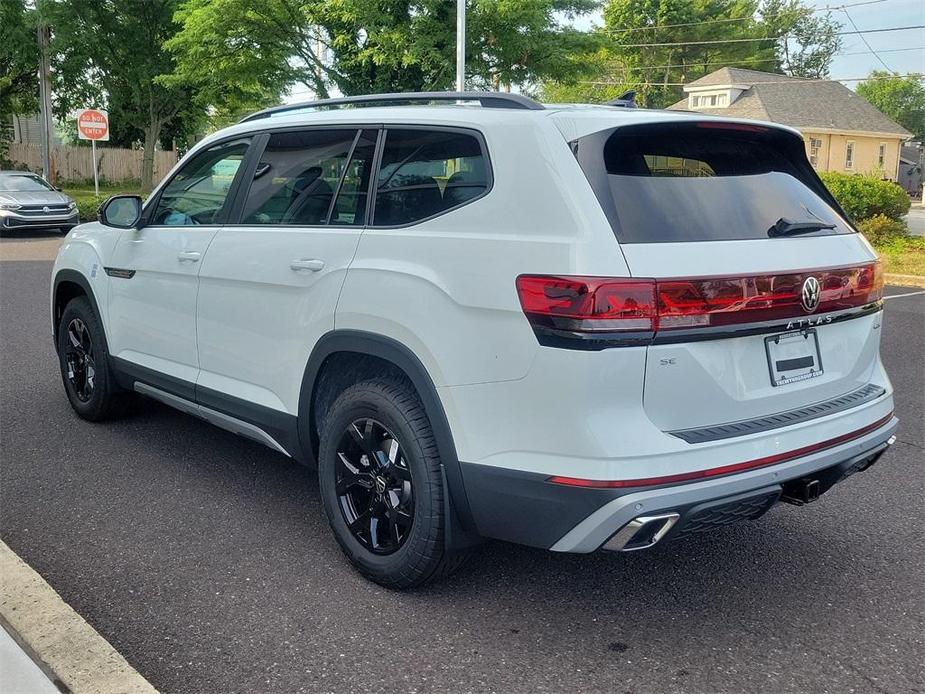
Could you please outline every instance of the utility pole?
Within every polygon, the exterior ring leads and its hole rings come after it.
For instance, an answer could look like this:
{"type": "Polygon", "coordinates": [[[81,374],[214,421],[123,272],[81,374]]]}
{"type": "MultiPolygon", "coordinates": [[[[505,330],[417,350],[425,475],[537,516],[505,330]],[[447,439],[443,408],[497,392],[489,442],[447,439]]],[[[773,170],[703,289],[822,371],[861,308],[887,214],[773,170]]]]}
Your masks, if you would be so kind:
{"type": "Polygon", "coordinates": [[[38,39],[40,52],[39,63],[40,111],[42,126],[42,137],[43,175],[46,180],[52,182],[53,173],[51,169],[51,143],[52,125],[49,59],[49,50],[50,30],[41,18],[38,27],[38,39]]]}
{"type": "Polygon", "coordinates": [[[456,0],[457,10],[456,54],[456,89],[460,92],[465,91],[465,68],[466,8],[465,0],[456,0]]]}

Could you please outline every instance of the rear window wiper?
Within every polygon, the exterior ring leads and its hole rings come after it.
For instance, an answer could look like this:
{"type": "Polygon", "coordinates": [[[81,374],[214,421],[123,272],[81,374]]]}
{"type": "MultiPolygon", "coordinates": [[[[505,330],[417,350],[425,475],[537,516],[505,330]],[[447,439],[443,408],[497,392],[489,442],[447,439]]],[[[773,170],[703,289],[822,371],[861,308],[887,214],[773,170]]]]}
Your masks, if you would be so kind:
{"type": "Polygon", "coordinates": [[[768,237],[774,237],[789,236],[812,232],[827,229],[834,229],[837,225],[814,220],[798,221],[794,221],[781,217],[768,231],[768,237]]]}

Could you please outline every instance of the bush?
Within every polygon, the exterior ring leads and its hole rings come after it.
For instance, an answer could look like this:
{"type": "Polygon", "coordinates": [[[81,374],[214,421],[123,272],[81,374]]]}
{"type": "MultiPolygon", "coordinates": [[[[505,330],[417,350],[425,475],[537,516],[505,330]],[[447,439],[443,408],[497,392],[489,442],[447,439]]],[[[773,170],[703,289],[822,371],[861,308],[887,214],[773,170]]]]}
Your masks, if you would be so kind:
{"type": "Polygon", "coordinates": [[[907,193],[898,185],[889,181],[884,181],[869,175],[854,175],[835,172],[820,172],[819,175],[829,190],[845,211],[852,219],[859,222],[880,215],[893,220],[900,220],[909,210],[911,202],[907,193]]]}
{"type": "Polygon", "coordinates": [[[867,238],[870,243],[879,246],[907,236],[908,232],[905,222],[901,220],[896,220],[882,214],[877,215],[864,219],[857,223],[858,230],[867,238]]]}
{"type": "Polygon", "coordinates": [[[92,221],[97,221],[99,208],[109,196],[102,196],[96,197],[92,195],[86,196],[75,196],[75,200],[77,204],[81,222],[92,221]]]}

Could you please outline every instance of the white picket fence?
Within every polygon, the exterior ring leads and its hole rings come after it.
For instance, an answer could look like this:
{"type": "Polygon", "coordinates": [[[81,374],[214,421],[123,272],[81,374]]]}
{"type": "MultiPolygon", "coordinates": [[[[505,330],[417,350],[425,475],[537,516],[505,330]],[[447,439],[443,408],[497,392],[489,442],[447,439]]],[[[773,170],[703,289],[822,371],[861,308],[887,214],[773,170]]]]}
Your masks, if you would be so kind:
{"type": "MultiPolygon", "coordinates": [[[[110,148],[102,143],[97,143],[97,153],[100,181],[119,182],[131,180],[140,180],[141,176],[143,154],[141,150],[110,148]]],[[[51,166],[55,174],[55,183],[82,182],[93,180],[93,165],[91,148],[65,145],[58,145],[53,147],[51,155],[51,166]]],[[[12,143],[9,150],[9,157],[14,163],[39,173],[42,168],[42,150],[41,145],[12,143]]],[[[154,163],[154,182],[156,183],[164,177],[177,161],[177,153],[173,151],[156,151],[154,163]]]]}

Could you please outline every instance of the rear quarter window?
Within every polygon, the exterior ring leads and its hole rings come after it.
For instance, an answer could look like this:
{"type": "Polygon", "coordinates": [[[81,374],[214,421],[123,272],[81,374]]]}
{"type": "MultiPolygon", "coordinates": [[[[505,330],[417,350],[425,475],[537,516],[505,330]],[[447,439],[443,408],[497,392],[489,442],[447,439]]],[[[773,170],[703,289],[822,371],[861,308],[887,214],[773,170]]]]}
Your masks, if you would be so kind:
{"type": "Polygon", "coordinates": [[[853,233],[837,206],[807,162],[802,141],[795,135],[758,126],[730,126],[710,122],[625,127],[590,135],[573,143],[574,151],[620,243],[679,242],[770,238],[769,232],[781,219],[798,223],[811,222],[827,228],[801,232],[800,236],[853,233]]]}

